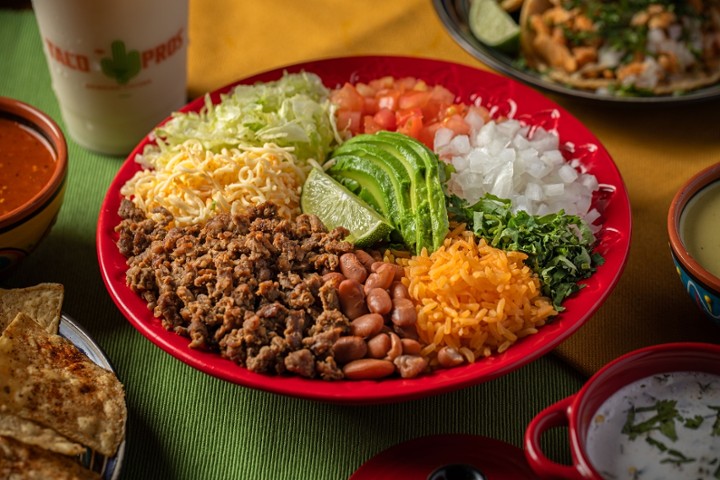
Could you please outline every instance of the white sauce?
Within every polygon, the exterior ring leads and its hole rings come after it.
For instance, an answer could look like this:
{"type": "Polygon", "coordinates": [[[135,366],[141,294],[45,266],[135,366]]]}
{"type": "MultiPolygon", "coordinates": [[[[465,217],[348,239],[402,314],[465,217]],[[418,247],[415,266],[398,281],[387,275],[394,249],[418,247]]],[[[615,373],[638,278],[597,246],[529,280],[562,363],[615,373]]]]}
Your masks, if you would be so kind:
{"type": "Polygon", "coordinates": [[[720,479],[720,376],[695,372],[674,372],[644,378],[622,388],[606,400],[595,414],[586,439],[586,450],[591,462],[605,479],[657,480],[678,479],[720,479]],[[656,408],[659,401],[676,401],[676,414],[660,415],[668,420],[665,426],[674,426],[677,440],[669,438],[658,428],[659,423],[651,419],[663,411],[672,412],[672,407],[666,410],[656,408]],[[628,424],[637,426],[643,422],[653,425],[653,429],[635,428],[640,432],[631,440],[631,434],[622,431],[634,406],[635,415],[628,424]],[[693,427],[685,422],[700,424],[693,427]],[[649,407],[648,411],[638,411],[645,407],[649,407]]]}

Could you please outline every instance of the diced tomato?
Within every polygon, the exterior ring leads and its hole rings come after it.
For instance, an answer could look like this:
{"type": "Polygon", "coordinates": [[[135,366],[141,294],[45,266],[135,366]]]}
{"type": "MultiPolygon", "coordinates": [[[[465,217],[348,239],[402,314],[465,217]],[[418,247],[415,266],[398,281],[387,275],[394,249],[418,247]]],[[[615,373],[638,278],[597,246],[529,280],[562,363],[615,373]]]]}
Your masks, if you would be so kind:
{"type": "Polygon", "coordinates": [[[357,111],[361,112],[364,106],[365,101],[363,96],[359,94],[356,88],[351,84],[346,82],[340,89],[333,90],[330,95],[331,102],[337,105],[339,110],[357,111]]]}
{"type": "Polygon", "coordinates": [[[425,125],[421,130],[417,138],[420,141],[432,150],[434,147],[434,141],[435,135],[437,131],[442,125],[437,122],[431,124],[425,125]]]}
{"type": "Polygon", "coordinates": [[[455,95],[442,85],[437,85],[432,88],[431,96],[434,101],[440,104],[451,105],[455,103],[455,95]]]}
{"type": "Polygon", "coordinates": [[[395,131],[397,127],[396,117],[394,112],[392,110],[385,108],[381,108],[376,113],[373,118],[376,124],[379,125],[382,130],[395,131]]]}
{"type": "Polygon", "coordinates": [[[445,118],[441,123],[442,126],[451,129],[457,135],[464,135],[469,134],[470,130],[469,126],[462,117],[458,114],[454,114],[450,116],[445,118]]]}
{"type": "Polygon", "coordinates": [[[377,88],[376,88],[371,85],[363,83],[356,83],[355,87],[359,94],[366,98],[375,97],[377,92],[377,88]]]}
{"type": "Polygon", "coordinates": [[[341,131],[348,132],[352,135],[356,135],[362,132],[361,127],[362,113],[358,111],[338,110],[336,116],[337,128],[341,131]]]}
{"type": "Polygon", "coordinates": [[[369,82],[369,86],[378,90],[382,89],[386,89],[393,88],[395,83],[395,79],[391,76],[385,76],[373,80],[369,82]]]}
{"type": "Polygon", "coordinates": [[[405,77],[396,80],[395,83],[396,88],[400,88],[402,90],[410,90],[414,89],[419,90],[427,90],[427,84],[422,80],[416,79],[412,77],[405,77]]]}
{"type": "Polygon", "coordinates": [[[384,130],[380,126],[374,119],[374,117],[370,115],[363,116],[363,132],[369,134],[373,134],[379,131],[384,130]]]}
{"type": "Polygon", "coordinates": [[[380,107],[379,102],[377,98],[371,97],[364,97],[364,102],[363,113],[373,115],[379,111],[380,107]]]}
{"type": "Polygon", "coordinates": [[[411,77],[396,78],[386,76],[353,85],[347,83],[332,92],[330,99],[337,107],[336,116],[338,128],[346,134],[373,133],[380,130],[397,131],[416,138],[432,148],[435,132],[441,127],[447,127],[458,133],[468,133],[469,127],[463,119],[470,108],[478,108],[478,113],[485,118],[488,110],[456,103],[454,94],[442,86],[428,86],[425,81],[411,77]]]}
{"type": "Polygon", "coordinates": [[[425,91],[410,91],[401,95],[398,100],[398,109],[403,110],[417,108],[422,109],[426,107],[431,97],[431,92],[425,91]]]}
{"type": "Polygon", "coordinates": [[[423,115],[421,109],[410,109],[408,110],[399,111],[396,113],[397,131],[417,139],[423,127],[423,115]]]}
{"type": "Polygon", "coordinates": [[[398,102],[401,92],[395,91],[383,90],[379,92],[378,103],[379,108],[386,108],[394,111],[398,109],[398,102]]]}

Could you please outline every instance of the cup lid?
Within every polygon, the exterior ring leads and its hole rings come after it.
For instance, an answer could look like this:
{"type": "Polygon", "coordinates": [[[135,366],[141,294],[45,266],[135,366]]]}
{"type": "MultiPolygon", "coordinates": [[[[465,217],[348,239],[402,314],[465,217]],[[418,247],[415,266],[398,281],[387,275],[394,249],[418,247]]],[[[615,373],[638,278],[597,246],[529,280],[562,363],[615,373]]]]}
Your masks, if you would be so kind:
{"type": "Polygon", "coordinates": [[[373,457],[365,463],[351,476],[350,480],[390,479],[407,480],[521,480],[538,478],[529,466],[523,452],[520,448],[498,440],[477,435],[453,434],[443,434],[423,437],[407,441],[393,446],[373,457]]]}

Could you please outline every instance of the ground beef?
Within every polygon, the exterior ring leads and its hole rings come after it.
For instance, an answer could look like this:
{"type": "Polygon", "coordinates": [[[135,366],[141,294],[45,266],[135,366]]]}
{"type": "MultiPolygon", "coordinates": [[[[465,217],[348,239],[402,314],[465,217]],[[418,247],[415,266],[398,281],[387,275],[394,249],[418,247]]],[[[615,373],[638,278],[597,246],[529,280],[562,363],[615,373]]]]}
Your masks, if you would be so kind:
{"type": "Polygon", "coordinates": [[[328,232],[316,216],[301,215],[294,221],[278,218],[276,206],[267,202],[239,215],[219,214],[203,226],[169,227],[174,220],[167,210],[157,208],[148,218],[128,200],[123,200],[118,213],[123,221],[115,228],[119,235],[118,248],[127,259],[128,268],[126,278],[128,286],[142,297],[165,328],[187,337],[191,348],[213,351],[255,372],[280,374],[285,372],[326,379],[338,379],[344,376],[332,357],[331,346],[340,336],[349,334],[349,320],[340,310],[337,292],[330,282],[324,282],[321,275],[338,270],[340,254],[353,251],[353,246],[343,240],[349,232],[342,227],[328,232]]]}

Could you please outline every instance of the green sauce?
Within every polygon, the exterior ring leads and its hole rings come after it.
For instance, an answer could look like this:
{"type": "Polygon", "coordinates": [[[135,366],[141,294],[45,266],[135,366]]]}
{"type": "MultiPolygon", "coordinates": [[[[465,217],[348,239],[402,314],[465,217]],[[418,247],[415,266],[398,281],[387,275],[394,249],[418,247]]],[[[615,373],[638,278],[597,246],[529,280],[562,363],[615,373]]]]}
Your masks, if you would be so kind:
{"type": "Polygon", "coordinates": [[[687,203],[681,215],[680,224],[680,235],[683,243],[689,254],[710,273],[720,278],[720,181],[716,181],[699,192],[687,203]]]}

